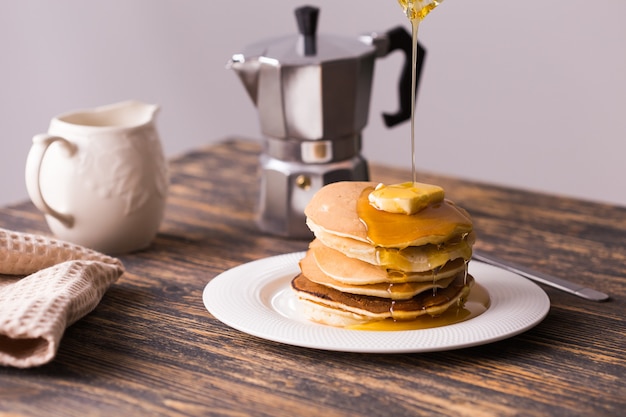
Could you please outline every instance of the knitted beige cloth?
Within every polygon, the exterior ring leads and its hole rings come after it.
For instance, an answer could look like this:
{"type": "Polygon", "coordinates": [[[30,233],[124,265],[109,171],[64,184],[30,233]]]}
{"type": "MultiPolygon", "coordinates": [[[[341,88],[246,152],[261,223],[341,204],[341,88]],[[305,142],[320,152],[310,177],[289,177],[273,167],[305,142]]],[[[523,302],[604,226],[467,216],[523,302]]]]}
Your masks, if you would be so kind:
{"type": "Polygon", "coordinates": [[[80,246],[41,236],[0,229],[0,365],[23,368],[41,365],[54,359],[62,336],[66,328],[90,312],[95,308],[110,285],[124,273],[124,267],[119,260],[80,246]]]}

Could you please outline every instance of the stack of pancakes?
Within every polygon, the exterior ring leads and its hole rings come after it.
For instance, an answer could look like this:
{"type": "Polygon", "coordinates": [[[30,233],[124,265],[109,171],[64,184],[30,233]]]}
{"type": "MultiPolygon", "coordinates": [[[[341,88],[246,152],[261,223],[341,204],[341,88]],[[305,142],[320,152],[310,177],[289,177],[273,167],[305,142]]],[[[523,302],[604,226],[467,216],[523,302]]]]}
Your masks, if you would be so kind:
{"type": "Polygon", "coordinates": [[[467,271],[467,264],[471,257],[474,236],[471,219],[466,211],[445,199],[427,206],[414,214],[391,213],[374,208],[368,201],[369,194],[375,189],[376,183],[366,182],[340,182],[327,185],[317,192],[305,209],[307,224],[315,236],[300,264],[301,273],[293,279],[292,286],[302,303],[304,312],[311,320],[335,326],[349,326],[387,319],[400,320],[411,320],[423,315],[439,316],[451,306],[463,304],[474,281],[467,271]]]}

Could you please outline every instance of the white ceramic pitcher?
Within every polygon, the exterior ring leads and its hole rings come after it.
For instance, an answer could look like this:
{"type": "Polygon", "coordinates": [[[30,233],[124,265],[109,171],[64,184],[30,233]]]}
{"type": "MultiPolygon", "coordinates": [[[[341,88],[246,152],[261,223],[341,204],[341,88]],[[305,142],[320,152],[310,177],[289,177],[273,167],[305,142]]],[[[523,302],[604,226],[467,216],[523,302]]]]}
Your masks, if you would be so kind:
{"type": "Polygon", "coordinates": [[[57,238],[79,244],[106,253],[126,253],[147,247],[155,237],[164,214],[169,179],[167,167],[155,123],[158,106],[134,101],[126,101],[92,109],[71,112],[52,118],[47,134],[35,135],[27,158],[25,175],[28,194],[35,205],[43,213],[52,232],[57,238]]]}

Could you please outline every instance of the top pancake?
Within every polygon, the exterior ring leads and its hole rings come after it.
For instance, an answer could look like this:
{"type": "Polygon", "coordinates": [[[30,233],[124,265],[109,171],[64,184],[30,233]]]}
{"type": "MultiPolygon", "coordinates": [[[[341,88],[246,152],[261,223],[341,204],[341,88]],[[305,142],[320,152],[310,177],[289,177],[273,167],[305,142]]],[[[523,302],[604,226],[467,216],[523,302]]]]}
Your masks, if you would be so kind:
{"type": "Polygon", "coordinates": [[[374,189],[377,183],[348,181],[329,184],[318,191],[313,197],[305,209],[305,214],[310,221],[328,233],[350,238],[382,247],[395,248],[403,248],[428,244],[437,244],[445,242],[456,236],[466,234],[472,231],[472,220],[467,212],[448,200],[430,206],[413,215],[390,213],[378,210],[362,200],[374,189]],[[364,218],[376,219],[369,225],[365,225],[364,218]]]}

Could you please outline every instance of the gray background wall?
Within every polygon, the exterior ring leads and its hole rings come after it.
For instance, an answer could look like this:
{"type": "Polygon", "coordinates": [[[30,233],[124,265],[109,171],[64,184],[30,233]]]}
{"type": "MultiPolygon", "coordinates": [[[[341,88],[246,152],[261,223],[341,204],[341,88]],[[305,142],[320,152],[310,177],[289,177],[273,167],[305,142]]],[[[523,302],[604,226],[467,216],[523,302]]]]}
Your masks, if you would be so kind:
{"type": "MultiPolygon", "coordinates": [[[[626,1],[610,0],[598,4],[583,0],[555,0],[539,4],[497,0],[447,0],[422,23],[419,37],[429,52],[418,103],[417,129],[418,169],[536,190],[626,205],[624,154],[626,150],[626,1]]],[[[198,0],[0,0],[0,205],[27,198],[23,178],[24,163],[33,134],[44,132],[52,116],[72,109],[90,107],[133,98],[162,105],[157,125],[168,157],[231,135],[258,138],[256,112],[235,75],[224,67],[229,57],[254,40],[295,32],[293,9],[305,3],[275,0],[202,1],[198,0]]],[[[377,62],[369,123],[364,133],[364,155],[371,161],[410,168],[410,132],[408,124],[389,130],[384,127],[379,113],[396,109],[396,77],[402,58],[396,54],[377,62]]],[[[409,24],[394,0],[368,1],[312,0],[308,3],[322,7],[319,31],[355,36],[364,32],[409,24]]]]}

